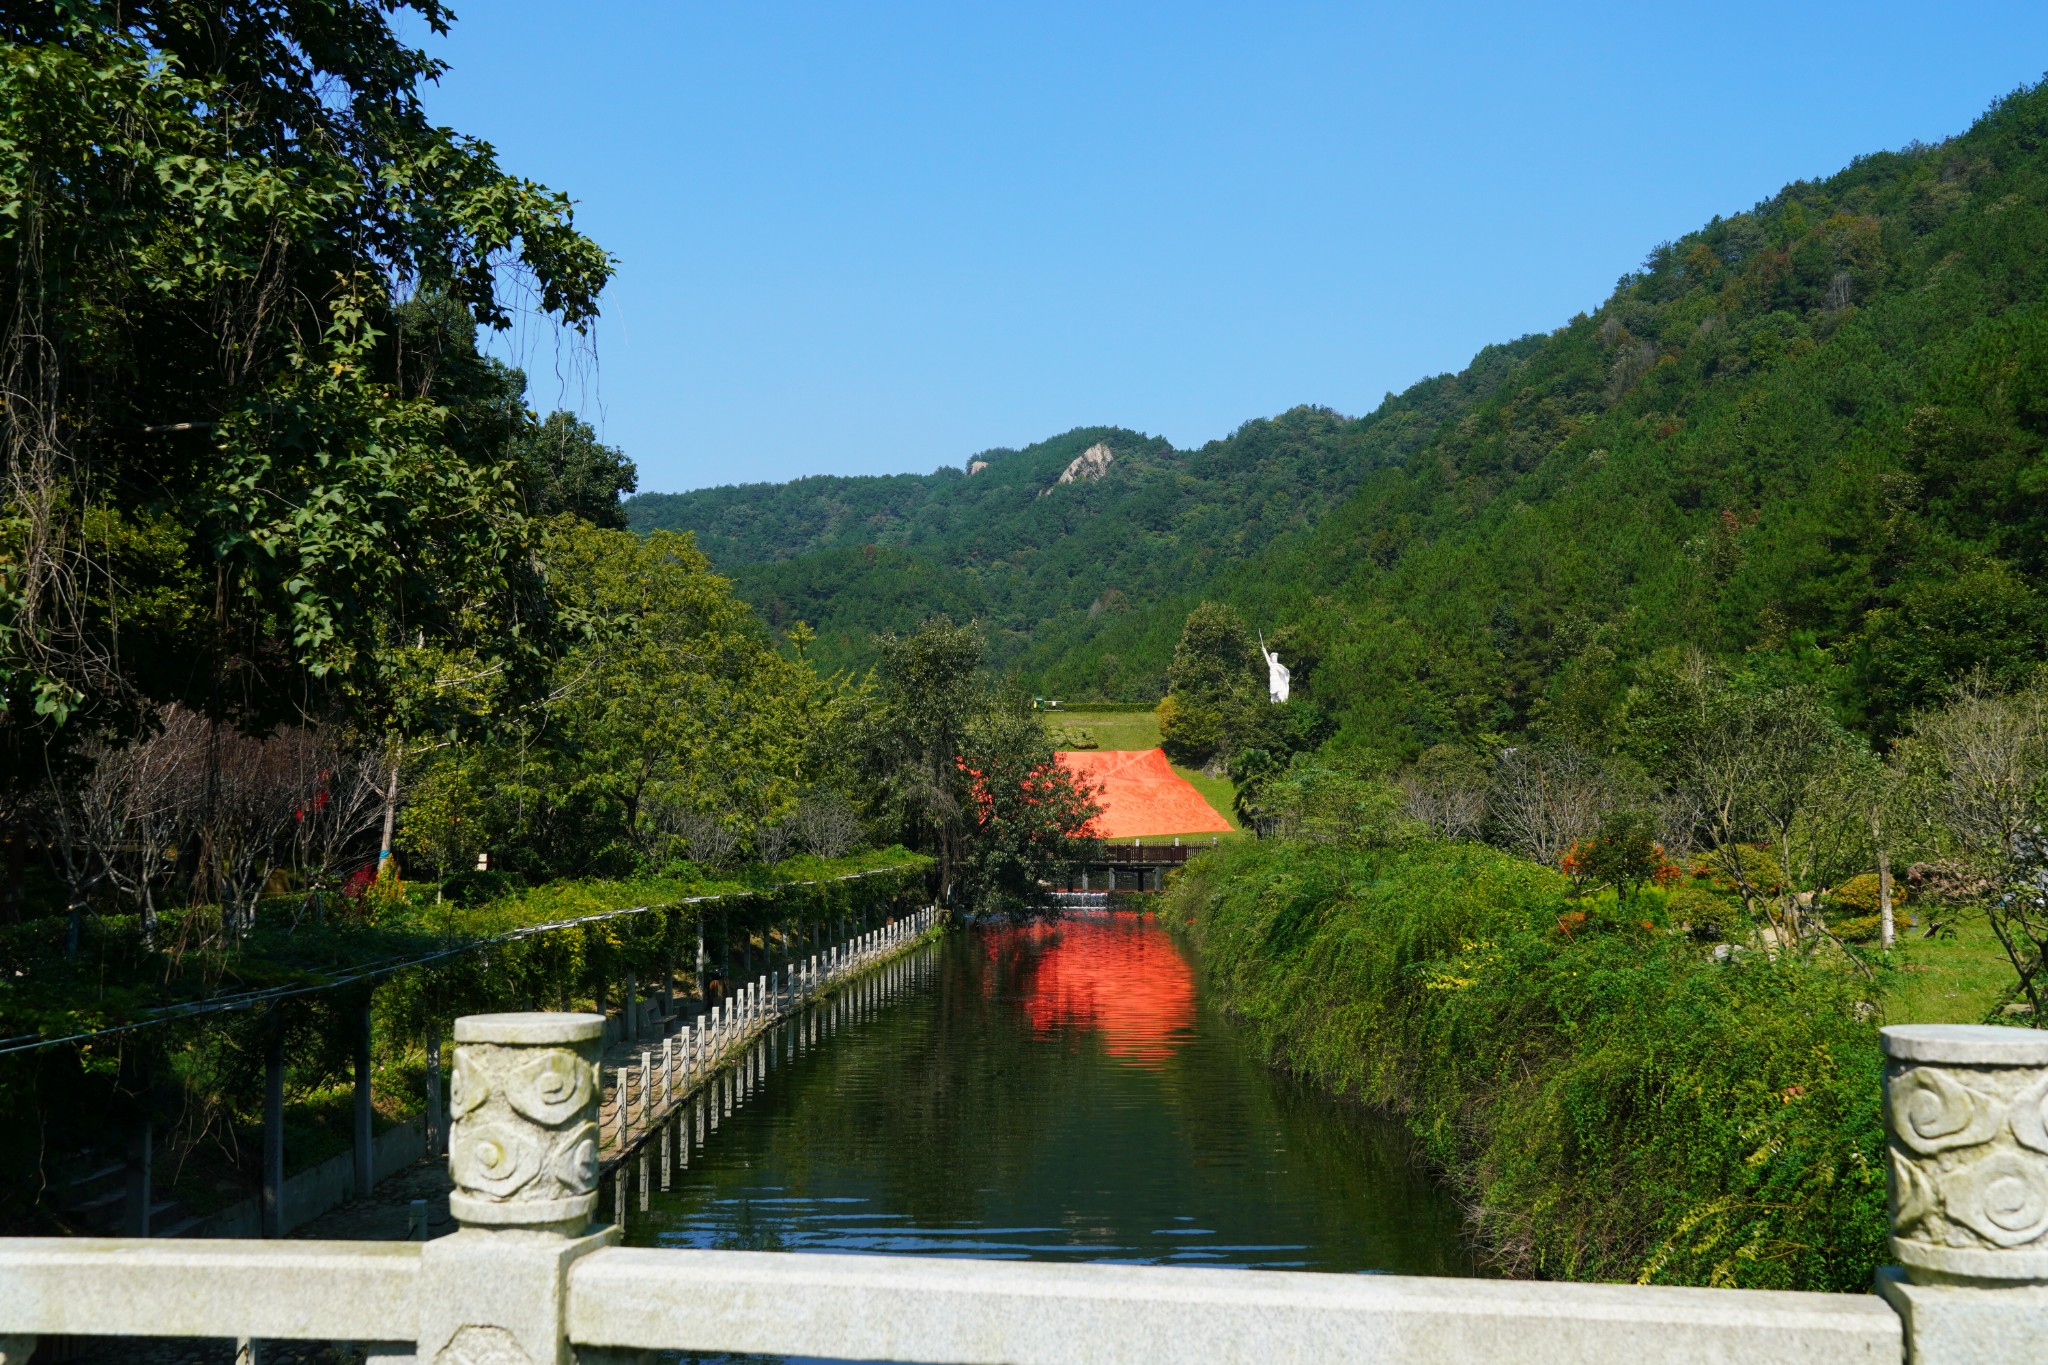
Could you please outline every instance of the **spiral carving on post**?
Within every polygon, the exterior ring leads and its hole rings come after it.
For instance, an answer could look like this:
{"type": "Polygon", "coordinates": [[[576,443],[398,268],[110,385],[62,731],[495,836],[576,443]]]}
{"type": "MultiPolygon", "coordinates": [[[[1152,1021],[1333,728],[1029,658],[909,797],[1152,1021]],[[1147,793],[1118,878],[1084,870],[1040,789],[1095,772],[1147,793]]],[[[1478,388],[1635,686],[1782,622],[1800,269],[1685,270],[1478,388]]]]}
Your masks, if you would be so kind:
{"type": "Polygon", "coordinates": [[[1891,1174],[1893,1249],[1915,1282],[2048,1283],[2048,1032],[2010,1028],[1927,1025],[1883,1029],[1887,1068],[1885,1098],[1891,1174]]]}
{"type": "Polygon", "coordinates": [[[587,1220],[596,1207],[599,1174],[598,1071],[603,1019],[596,1015],[548,1013],[466,1016],[456,1021],[454,1061],[450,1081],[452,1213],[462,1224],[498,1227],[546,1227],[587,1220]]]}

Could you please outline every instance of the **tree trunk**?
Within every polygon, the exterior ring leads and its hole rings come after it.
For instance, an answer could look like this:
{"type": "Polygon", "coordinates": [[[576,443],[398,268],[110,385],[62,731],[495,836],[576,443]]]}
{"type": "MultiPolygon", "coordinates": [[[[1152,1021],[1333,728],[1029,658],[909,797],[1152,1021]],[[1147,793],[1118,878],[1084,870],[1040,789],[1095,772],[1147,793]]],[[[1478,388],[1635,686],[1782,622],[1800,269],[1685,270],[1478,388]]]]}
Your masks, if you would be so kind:
{"type": "Polygon", "coordinates": [[[4,893],[0,893],[0,922],[12,924],[19,921],[24,888],[28,834],[25,825],[16,823],[9,826],[6,833],[6,859],[4,893]]]}
{"type": "Polygon", "coordinates": [[[1888,951],[1893,946],[1895,935],[1895,924],[1893,892],[1888,850],[1880,843],[1877,851],[1879,890],[1880,935],[1881,947],[1888,951]]]}
{"type": "Polygon", "coordinates": [[[285,1235],[283,1118],[284,1034],[282,1018],[274,1012],[267,1025],[266,1046],[261,1209],[262,1235],[267,1238],[281,1238],[285,1235]]]}
{"type": "Polygon", "coordinates": [[[355,1198],[361,1200],[369,1197],[374,1185],[374,1166],[372,1022],[372,996],[366,992],[357,1004],[353,1089],[353,1141],[355,1198]]]}
{"type": "Polygon", "coordinates": [[[1803,942],[1804,934],[1795,881],[1792,874],[1792,857],[1789,831],[1780,838],[1780,873],[1783,880],[1784,914],[1785,933],[1791,941],[1788,947],[1795,947],[1803,942]]]}
{"type": "Polygon", "coordinates": [[[399,791],[400,761],[394,760],[385,801],[379,855],[376,872],[377,877],[381,879],[386,873],[392,855],[395,826],[395,815],[399,791]]]}
{"type": "Polygon", "coordinates": [[[438,1018],[428,1023],[426,1031],[426,1120],[427,1154],[433,1156],[442,1154],[446,1148],[442,1102],[441,1061],[441,1033],[438,1018]]]}

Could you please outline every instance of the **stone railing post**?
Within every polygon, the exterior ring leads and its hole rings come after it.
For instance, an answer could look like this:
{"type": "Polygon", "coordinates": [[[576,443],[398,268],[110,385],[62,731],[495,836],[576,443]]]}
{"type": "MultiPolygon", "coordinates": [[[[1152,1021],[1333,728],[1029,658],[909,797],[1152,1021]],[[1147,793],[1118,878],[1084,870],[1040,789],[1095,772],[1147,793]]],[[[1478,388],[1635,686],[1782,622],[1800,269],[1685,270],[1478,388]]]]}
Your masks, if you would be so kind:
{"type": "Polygon", "coordinates": [[[1990,1026],[1912,1025],[1883,1028],[1893,1251],[1904,1269],[1880,1272],[1879,1289],[1902,1316],[1911,1365],[1955,1365],[2048,1360],[2048,1031],[1990,1026]]]}
{"type": "Polygon", "coordinates": [[[599,1181],[599,1058],[605,1019],[596,1014],[522,1013],[462,1017],[457,1020],[449,1089],[451,1206],[459,1231],[423,1247],[418,1360],[436,1365],[571,1365],[565,1330],[566,1275],[575,1258],[617,1240],[617,1229],[592,1227],[599,1181]]]}

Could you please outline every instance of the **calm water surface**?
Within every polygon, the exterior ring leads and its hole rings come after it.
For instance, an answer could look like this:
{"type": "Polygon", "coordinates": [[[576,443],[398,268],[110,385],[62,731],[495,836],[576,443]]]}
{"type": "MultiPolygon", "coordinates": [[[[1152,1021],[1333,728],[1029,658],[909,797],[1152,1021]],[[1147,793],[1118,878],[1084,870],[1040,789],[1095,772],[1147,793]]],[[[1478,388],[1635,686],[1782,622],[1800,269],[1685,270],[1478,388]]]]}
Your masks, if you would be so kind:
{"type": "Polygon", "coordinates": [[[958,933],[769,1035],[729,1088],[645,1148],[646,1160],[629,1164],[625,1224],[628,1244],[1461,1275],[1473,1272],[1453,1202],[1422,1175],[1399,1132],[1259,1065],[1230,1022],[1204,1003],[1193,969],[1173,940],[1154,924],[1122,915],[958,933]]]}

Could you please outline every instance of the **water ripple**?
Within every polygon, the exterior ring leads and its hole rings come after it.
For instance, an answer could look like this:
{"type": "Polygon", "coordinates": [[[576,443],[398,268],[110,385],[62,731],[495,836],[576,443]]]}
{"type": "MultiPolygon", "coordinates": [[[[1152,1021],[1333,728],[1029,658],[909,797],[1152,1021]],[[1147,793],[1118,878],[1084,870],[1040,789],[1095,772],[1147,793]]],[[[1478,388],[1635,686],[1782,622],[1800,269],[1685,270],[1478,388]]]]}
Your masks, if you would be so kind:
{"type": "Polygon", "coordinates": [[[712,1131],[699,1131],[694,1115],[651,1146],[648,1164],[628,1163],[627,1242],[649,1245],[1435,1274],[1472,1274],[1456,1207],[1421,1174],[1407,1142],[1393,1129],[1263,1068],[1229,1022],[1204,1005],[1193,967],[1166,933],[1128,916],[956,935],[772,1033],[759,1048],[752,1080],[712,1131]]]}

